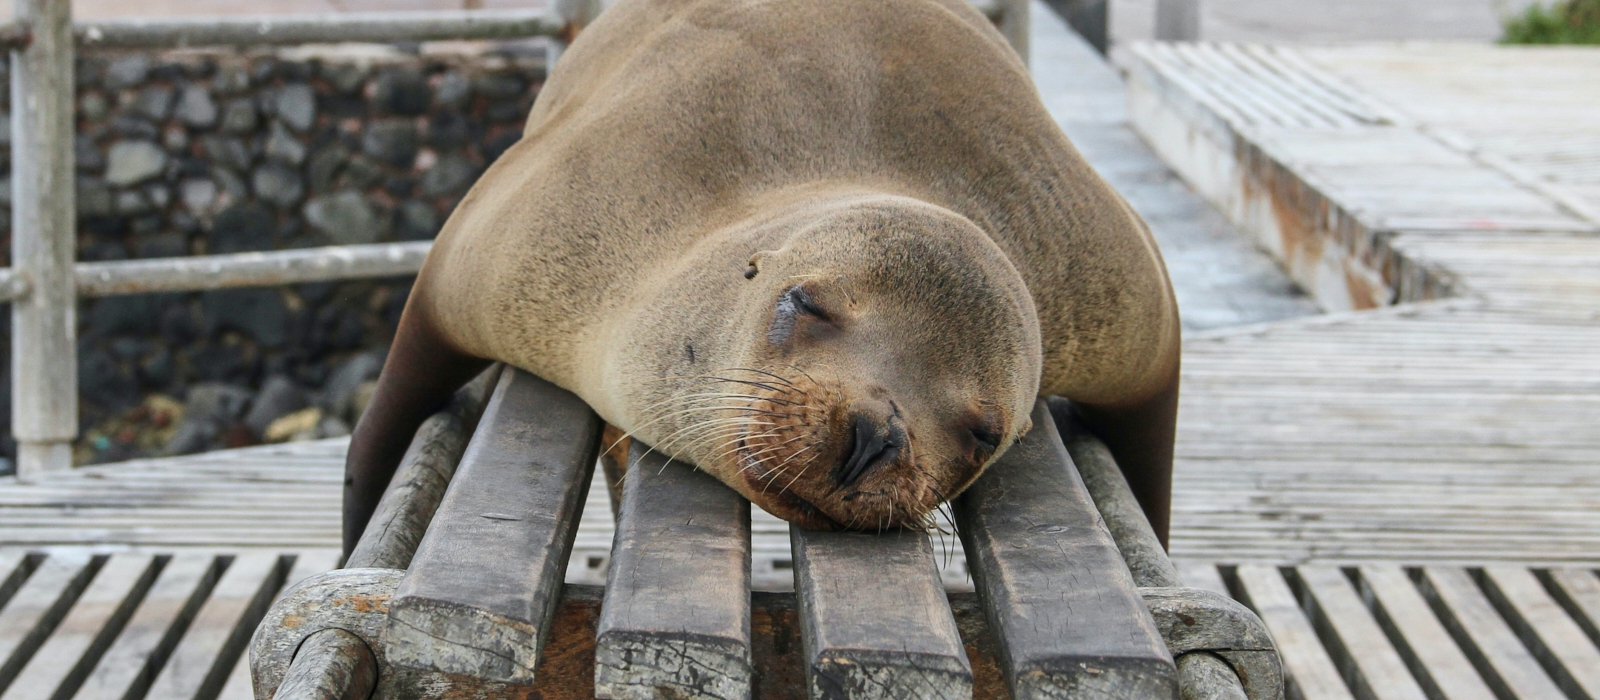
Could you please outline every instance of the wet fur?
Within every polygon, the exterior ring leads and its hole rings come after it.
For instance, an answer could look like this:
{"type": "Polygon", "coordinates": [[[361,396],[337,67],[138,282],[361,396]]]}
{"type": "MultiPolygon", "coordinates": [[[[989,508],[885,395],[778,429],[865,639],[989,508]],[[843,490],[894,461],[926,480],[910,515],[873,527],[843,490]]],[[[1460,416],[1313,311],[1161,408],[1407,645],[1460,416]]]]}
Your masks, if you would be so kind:
{"type": "MultiPolygon", "coordinates": [[[[999,387],[1008,444],[1027,415],[1015,394],[1069,396],[1087,425],[1107,441],[1163,540],[1166,536],[1179,349],[1178,313],[1159,253],[1141,221],[1073,149],[1041,104],[1025,69],[997,32],[963,0],[805,0],[623,0],[600,17],[564,55],[529,117],[525,138],[501,157],[456,208],[418,278],[371,408],[355,430],[347,466],[345,544],[352,547],[418,424],[490,358],[521,367],[579,394],[611,423],[632,431],[641,420],[644,375],[676,363],[716,370],[716,348],[749,340],[753,325],[730,322],[685,328],[680,315],[661,322],[660,307],[717,317],[763,298],[730,280],[745,273],[753,254],[789,245],[807,216],[922,216],[942,232],[936,241],[984,272],[974,278],[997,317],[965,319],[974,329],[1016,335],[999,344],[1027,357],[1005,362],[961,356],[948,360],[1006,366],[989,380],[999,387]]],[[[983,373],[987,365],[948,368],[983,373]]]]}

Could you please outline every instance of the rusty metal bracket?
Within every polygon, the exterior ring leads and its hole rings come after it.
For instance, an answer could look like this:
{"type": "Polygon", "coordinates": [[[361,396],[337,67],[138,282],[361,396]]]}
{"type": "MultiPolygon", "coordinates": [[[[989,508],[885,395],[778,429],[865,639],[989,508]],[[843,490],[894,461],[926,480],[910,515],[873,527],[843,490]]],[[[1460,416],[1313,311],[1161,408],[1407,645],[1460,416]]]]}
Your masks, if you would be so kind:
{"type": "Polygon", "coordinates": [[[1270,633],[1257,615],[1238,601],[1208,590],[1176,587],[1146,587],[1140,592],[1174,658],[1193,652],[1211,652],[1224,659],[1238,676],[1249,700],[1281,700],[1284,681],[1281,662],[1270,633]]]}

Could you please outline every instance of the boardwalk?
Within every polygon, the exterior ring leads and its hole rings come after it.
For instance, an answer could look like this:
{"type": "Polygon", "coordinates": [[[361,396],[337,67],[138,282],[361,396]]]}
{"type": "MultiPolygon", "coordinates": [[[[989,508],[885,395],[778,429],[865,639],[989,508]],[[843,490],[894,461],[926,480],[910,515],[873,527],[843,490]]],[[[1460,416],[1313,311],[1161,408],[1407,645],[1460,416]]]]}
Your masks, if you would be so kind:
{"type": "MultiPolygon", "coordinates": [[[[1431,45],[1300,49],[1204,45],[1139,49],[1129,55],[1128,110],[1115,80],[1086,73],[1046,91],[1047,101],[1088,155],[1151,219],[1164,246],[1203,242],[1210,233],[1180,230],[1194,204],[1127,135],[1132,127],[1229,221],[1275,256],[1330,314],[1309,316],[1293,295],[1260,295],[1272,276],[1239,262],[1226,286],[1178,281],[1190,305],[1249,326],[1191,330],[1186,344],[1173,551],[1189,584],[1229,592],[1258,609],[1277,637],[1299,694],[1306,698],[1600,697],[1600,430],[1600,122],[1600,93],[1572,86],[1600,84],[1600,54],[1431,45]]],[[[333,564],[342,442],[327,441],[76,470],[35,485],[0,484],[0,687],[11,697],[248,697],[238,651],[253,619],[285,582],[333,564]]],[[[610,519],[596,490],[568,577],[594,581],[606,567],[610,519]]],[[[782,523],[757,522],[757,580],[774,586],[787,576],[782,523]]],[[[1207,253],[1171,255],[1202,271],[1207,253]]],[[[946,581],[961,584],[958,558],[946,581]]]]}
{"type": "Polygon", "coordinates": [[[1128,58],[1131,120],[1154,149],[1231,220],[1277,258],[1333,315],[1192,334],[1186,342],[1173,552],[1193,584],[1223,587],[1259,611],[1280,643],[1292,681],[1301,697],[1593,698],[1600,689],[1600,589],[1594,571],[1600,555],[1600,291],[1600,92],[1575,87],[1600,84],[1600,51],[1423,44],[1304,48],[1206,44],[1137,47],[1128,58]]]}

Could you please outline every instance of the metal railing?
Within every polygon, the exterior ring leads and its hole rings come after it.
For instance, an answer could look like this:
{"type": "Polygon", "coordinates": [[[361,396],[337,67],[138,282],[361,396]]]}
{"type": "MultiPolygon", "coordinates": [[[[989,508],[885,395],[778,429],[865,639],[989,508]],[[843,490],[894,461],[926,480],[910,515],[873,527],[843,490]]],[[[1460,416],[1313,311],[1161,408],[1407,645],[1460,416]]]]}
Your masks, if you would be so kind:
{"type": "MultiPolygon", "coordinates": [[[[12,160],[12,268],[0,268],[0,302],[12,303],[12,432],[18,444],[17,477],[23,480],[72,466],[71,443],[78,435],[77,298],[158,292],[179,292],[416,274],[431,242],[335,246],[284,251],[87,263],[74,263],[76,232],[73,149],[74,55],[75,48],[156,49],[201,46],[252,46],[346,42],[380,42],[547,37],[554,39],[552,57],[601,11],[600,0],[556,0],[554,9],[352,13],[317,15],[175,18],[72,22],[70,0],[15,0],[15,22],[0,25],[0,49],[11,50],[12,160]]],[[[976,3],[1027,61],[1028,0],[990,0],[976,3]]]]}

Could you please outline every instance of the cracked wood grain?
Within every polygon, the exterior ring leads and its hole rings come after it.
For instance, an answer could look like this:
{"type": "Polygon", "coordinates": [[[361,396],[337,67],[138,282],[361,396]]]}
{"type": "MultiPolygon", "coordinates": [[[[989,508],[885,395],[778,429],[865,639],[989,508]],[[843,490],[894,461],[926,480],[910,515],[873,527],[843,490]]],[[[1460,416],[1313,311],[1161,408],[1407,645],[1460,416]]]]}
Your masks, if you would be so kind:
{"type": "Polygon", "coordinates": [[[751,695],[750,506],[746,500],[704,472],[656,453],[634,440],[623,493],[596,645],[595,696],[610,700],[646,700],[662,697],[717,700],[743,700],[751,695]]]}
{"type": "Polygon", "coordinates": [[[598,451],[601,422],[591,409],[575,396],[524,371],[504,371],[446,493],[389,608],[387,654],[391,663],[414,669],[469,675],[489,681],[531,684],[560,592],[570,550],[598,451]]]}
{"type": "Polygon", "coordinates": [[[990,626],[1001,647],[1000,663],[1014,698],[1115,697],[1176,698],[1176,668],[1119,552],[1077,472],[1043,401],[1035,405],[1032,430],[1011,447],[955,504],[956,520],[974,577],[975,587],[984,603],[990,626]]]}

